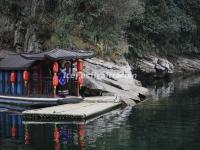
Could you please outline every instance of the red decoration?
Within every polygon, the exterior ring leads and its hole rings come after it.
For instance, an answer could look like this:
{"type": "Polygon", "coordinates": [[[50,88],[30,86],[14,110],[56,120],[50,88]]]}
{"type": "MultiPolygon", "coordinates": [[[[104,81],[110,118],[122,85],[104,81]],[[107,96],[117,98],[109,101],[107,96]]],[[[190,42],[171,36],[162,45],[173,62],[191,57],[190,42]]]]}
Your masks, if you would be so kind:
{"type": "Polygon", "coordinates": [[[54,77],[53,75],[53,86],[56,87],[57,87],[59,82],[58,77],[56,74],[54,77]]]}
{"type": "Polygon", "coordinates": [[[31,140],[30,134],[28,130],[29,129],[25,129],[25,134],[24,138],[25,140],[25,144],[29,144],[30,142],[30,138],[31,140]]]}
{"type": "Polygon", "coordinates": [[[77,63],[77,71],[83,71],[83,64],[84,64],[83,60],[78,60],[77,63]]]}
{"type": "Polygon", "coordinates": [[[26,70],[23,72],[23,77],[24,81],[29,81],[30,79],[30,72],[26,70]]]}
{"type": "Polygon", "coordinates": [[[80,137],[84,137],[85,136],[85,132],[84,127],[85,126],[81,125],[79,127],[79,135],[80,137]]]}
{"type": "Polygon", "coordinates": [[[80,125],[79,128],[79,142],[80,148],[81,150],[84,149],[85,142],[84,141],[85,133],[84,126],[80,125]]]}
{"type": "Polygon", "coordinates": [[[53,65],[53,71],[54,73],[58,73],[59,66],[57,62],[54,62],[53,65]]]}
{"type": "Polygon", "coordinates": [[[57,144],[59,142],[60,138],[60,133],[58,128],[56,127],[54,130],[54,140],[57,144]]]}
{"type": "Polygon", "coordinates": [[[78,72],[78,78],[77,78],[79,86],[80,84],[81,86],[84,82],[83,72],[78,72]]]}
{"type": "Polygon", "coordinates": [[[16,72],[11,72],[10,79],[10,80],[12,83],[16,83],[17,79],[17,75],[16,72]]]}
{"type": "Polygon", "coordinates": [[[17,135],[17,128],[16,127],[12,127],[11,131],[11,135],[12,137],[16,137],[17,135]]]}

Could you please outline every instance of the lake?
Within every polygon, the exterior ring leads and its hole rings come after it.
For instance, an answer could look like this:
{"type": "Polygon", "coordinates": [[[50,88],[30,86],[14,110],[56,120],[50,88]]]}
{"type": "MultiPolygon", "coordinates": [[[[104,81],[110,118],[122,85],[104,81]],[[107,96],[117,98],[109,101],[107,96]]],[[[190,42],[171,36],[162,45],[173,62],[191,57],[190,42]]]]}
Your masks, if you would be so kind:
{"type": "Polygon", "coordinates": [[[43,124],[39,123],[23,122],[21,112],[22,111],[28,108],[12,107],[5,105],[0,105],[0,150],[66,150],[75,149],[102,150],[181,150],[200,150],[200,76],[188,77],[176,78],[169,82],[159,82],[149,87],[152,93],[152,97],[133,108],[129,107],[122,108],[108,113],[94,120],[89,120],[85,123],[61,122],[51,122],[43,124]]]}

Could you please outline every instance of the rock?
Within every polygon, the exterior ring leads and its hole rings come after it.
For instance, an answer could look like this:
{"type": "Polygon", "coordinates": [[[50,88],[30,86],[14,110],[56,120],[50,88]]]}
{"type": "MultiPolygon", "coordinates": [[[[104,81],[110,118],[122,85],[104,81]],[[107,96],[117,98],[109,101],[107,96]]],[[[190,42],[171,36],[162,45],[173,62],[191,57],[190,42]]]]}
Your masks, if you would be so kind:
{"type": "Polygon", "coordinates": [[[132,63],[132,70],[137,72],[138,70],[143,73],[147,74],[151,74],[156,76],[156,77],[160,76],[158,77],[165,77],[166,75],[174,73],[174,66],[169,60],[162,58],[161,58],[157,56],[144,56],[146,57],[138,58],[137,58],[135,62],[132,63]]]}
{"type": "Polygon", "coordinates": [[[172,63],[171,63],[166,59],[158,58],[157,64],[155,65],[159,65],[163,68],[165,68],[161,70],[168,72],[166,73],[170,73],[170,74],[174,72],[174,67],[172,63]]]}
{"type": "Polygon", "coordinates": [[[87,59],[86,62],[85,67],[86,65],[85,72],[85,79],[84,86],[90,89],[96,89],[100,90],[104,93],[112,93],[112,95],[119,96],[122,100],[126,100],[127,103],[131,103],[131,105],[135,105],[135,104],[134,100],[139,101],[140,101],[140,97],[139,96],[140,94],[145,95],[149,94],[147,89],[142,87],[140,82],[134,79],[132,74],[131,69],[128,63],[125,59],[123,59],[119,61],[121,63],[108,62],[97,58],[93,58],[91,59],[87,59]]]}
{"type": "MultiPolygon", "coordinates": [[[[50,33],[49,28],[51,28],[51,25],[47,23],[40,22],[41,16],[44,15],[45,10],[44,9],[49,6],[45,4],[49,1],[44,1],[34,0],[30,2],[28,1],[24,1],[23,3],[19,1],[11,2],[10,1],[9,6],[5,6],[5,9],[2,10],[3,13],[0,14],[0,47],[6,49],[11,49],[16,50],[14,51],[18,53],[27,52],[39,52],[45,47],[43,40],[48,41],[50,33]],[[17,7],[13,10],[12,7],[17,7]]],[[[50,20],[51,18],[49,17],[45,17],[50,20]]]]}
{"type": "Polygon", "coordinates": [[[25,32],[24,25],[22,21],[18,21],[16,25],[16,29],[14,35],[14,45],[13,45],[17,53],[22,53],[23,51],[24,42],[25,38],[25,32]]]}

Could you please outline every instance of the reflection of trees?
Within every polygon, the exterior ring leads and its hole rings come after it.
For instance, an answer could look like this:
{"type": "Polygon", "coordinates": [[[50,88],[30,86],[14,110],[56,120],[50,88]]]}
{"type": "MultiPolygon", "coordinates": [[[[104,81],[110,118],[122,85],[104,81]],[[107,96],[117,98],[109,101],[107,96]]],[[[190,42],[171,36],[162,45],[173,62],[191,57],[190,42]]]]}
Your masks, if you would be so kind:
{"type": "Polygon", "coordinates": [[[179,86],[176,89],[176,95],[171,95],[170,97],[161,99],[161,97],[159,101],[149,101],[142,104],[133,109],[133,115],[130,116],[129,119],[130,124],[134,124],[131,129],[131,139],[135,139],[133,141],[129,141],[128,145],[132,145],[132,149],[147,149],[151,150],[160,149],[164,150],[165,149],[185,149],[186,147],[190,149],[198,149],[200,140],[199,138],[200,128],[200,122],[199,118],[200,112],[200,102],[199,100],[200,86],[194,85],[191,87],[190,81],[188,85],[181,83],[174,83],[179,86]],[[189,87],[186,91],[185,87],[189,87]]]}

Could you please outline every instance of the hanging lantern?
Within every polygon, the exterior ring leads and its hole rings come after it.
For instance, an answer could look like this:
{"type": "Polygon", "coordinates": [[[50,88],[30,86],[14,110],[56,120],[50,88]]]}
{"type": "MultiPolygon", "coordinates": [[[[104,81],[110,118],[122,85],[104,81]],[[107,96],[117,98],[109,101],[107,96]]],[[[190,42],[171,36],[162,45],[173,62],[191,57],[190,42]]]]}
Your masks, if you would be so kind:
{"type": "Polygon", "coordinates": [[[54,62],[53,65],[53,71],[54,73],[58,73],[59,66],[57,62],[54,62]]]}
{"type": "Polygon", "coordinates": [[[17,135],[17,128],[16,127],[12,127],[11,130],[11,135],[12,137],[16,137],[17,135]]]}
{"type": "Polygon", "coordinates": [[[83,72],[78,72],[78,75],[77,80],[79,85],[82,85],[84,82],[83,72]]]}
{"type": "Polygon", "coordinates": [[[25,70],[23,73],[23,80],[25,81],[29,81],[30,79],[30,75],[29,71],[25,70]]]}
{"type": "Polygon", "coordinates": [[[79,59],[77,62],[77,71],[83,71],[83,67],[84,61],[79,59]]]}
{"type": "Polygon", "coordinates": [[[53,77],[53,86],[56,87],[58,86],[59,80],[57,75],[56,75],[54,76],[53,77]]]}
{"type": "Polygon", "coordinates": [[[60,133],[58,128],[56,127],[55,126],[54,133],[54,140],[56,143],[59,142],[60,138],[60,133]]]}
{"type": "Polygon", "coordinates": [[[11,72],[10,79],[10,80],[12,83],[16,83],[17,79],[17,77],[16,72],[11,72]]]}

